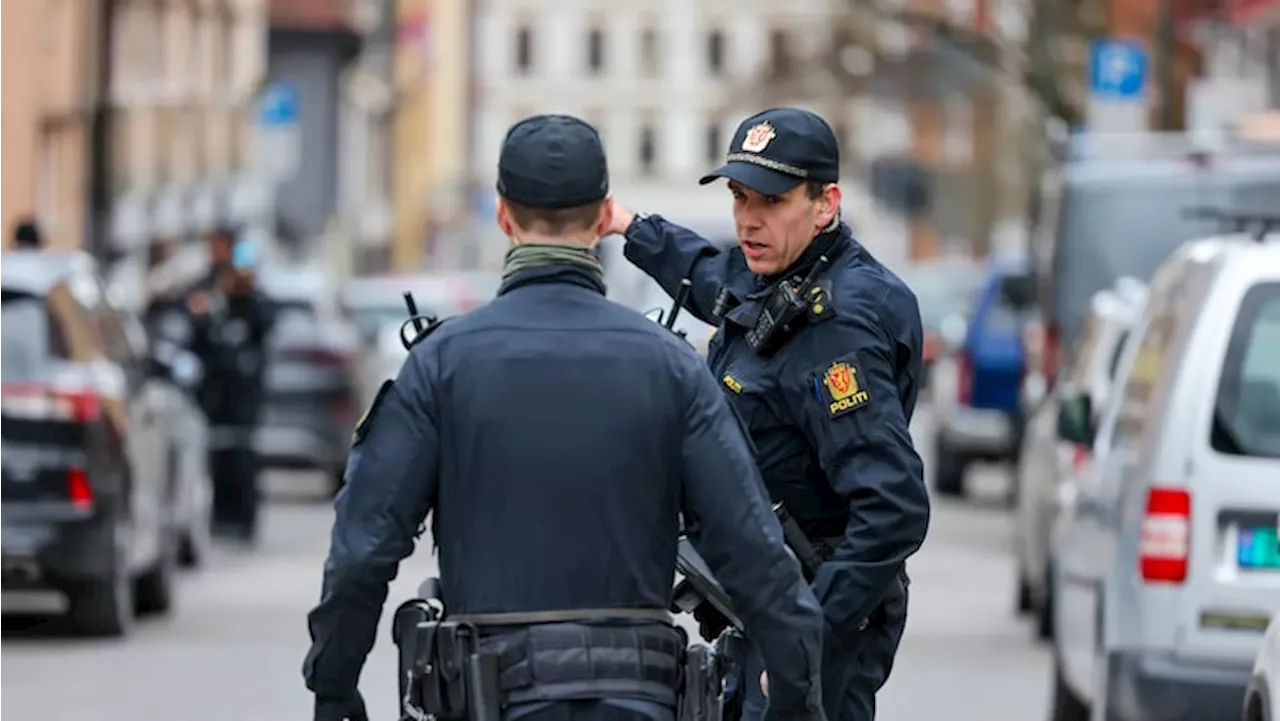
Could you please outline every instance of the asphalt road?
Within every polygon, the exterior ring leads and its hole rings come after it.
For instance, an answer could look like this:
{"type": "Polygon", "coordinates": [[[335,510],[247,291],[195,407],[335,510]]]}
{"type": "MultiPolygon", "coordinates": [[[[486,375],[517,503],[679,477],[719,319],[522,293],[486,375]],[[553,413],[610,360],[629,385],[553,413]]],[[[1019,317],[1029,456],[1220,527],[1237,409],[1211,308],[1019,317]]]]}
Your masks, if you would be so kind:
{"type": "MultiPolygon", "coordinates": [[[[280,500],[278,493],[266,516],[264,544],[253,554],[220,549],[207,569],[183,579],[176,613],[170,618],[143,621],[127,641],[94,642],[65,637],[49,617],[6,616],[3,640],[2,712],[12,721],[124,721],[180,718],[184,721],[275,721],[308,718],[311,700],[300,679],[300,662],[308,643],[304,615],[317,598],[331,514],[327,505],[298,499],[280,500]]],[[[893,677],[880,696],[880,720],[946,719],[950,721],[1031,721],[1045,717],[1049,673],[1046,653],[1032,643],[1030,632],[1012,613],[1012,568],[1007,549],[1011,523],[999,503],[1004,481],[995,468],[977,472],[978,501],[964,504],[937,503],[929,540],[909,568],[913,579],[908,629],[893,677]]],[[[394,653],[384,626],[361,683],[373,720],[395,718],[394,653]]],[[[389,603],[399,603],[434,569],[429,544],[406,563],[391,591],[389,603]]],[[[275,491],[306,491],[312,478],[275,474],[268,482],[275,491]]],[[[7,597],[5,611],[15,608],[7,597]]]]}

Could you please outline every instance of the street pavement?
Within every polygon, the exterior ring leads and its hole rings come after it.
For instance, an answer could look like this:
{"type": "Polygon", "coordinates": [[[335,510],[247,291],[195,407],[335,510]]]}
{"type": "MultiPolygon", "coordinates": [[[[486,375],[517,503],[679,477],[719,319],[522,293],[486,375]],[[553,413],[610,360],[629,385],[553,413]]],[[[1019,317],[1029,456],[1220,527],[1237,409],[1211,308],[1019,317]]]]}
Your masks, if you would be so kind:
{"type": "MultiPolygon", "coordinates": [[[[328,505],[302,495],[320,482],[304,475],[273,474],[268,483],[274,498],[266,514],[263,545],[253,553],[220,548],[206,569],[184,577],[175,614],[165,619],[143,619],[132,636],[124,641],[89,641],[65,636],[49,616],[5,616],[1,709],[11,721],[125,721],[179,718],[188,721],[278,721],[308,718],[312,703],[300,677],[300,663],[308,644],[305,614],[317,598],[332,515],[328,505]]],[[[1012,565],[1009,555],[1010,520],[1000,501],[1005,482],[999,469],[985,467],[974,474],[978,499],[964,503],[936,502],[929,539],[909,567],[912,578],[909,624],[893,676],[880,696],[880,721],[1032,721],[1045,717],[1049,676],[1047,652],[1033,644],[1029,629],[1012,614],[1012,565]]],[[[360,683],[374,721],[395,719],[394,649],[387,630],[389,611],[435,569],[429,542],[406,563],[392,587],[376,645],[360,683]]]]}

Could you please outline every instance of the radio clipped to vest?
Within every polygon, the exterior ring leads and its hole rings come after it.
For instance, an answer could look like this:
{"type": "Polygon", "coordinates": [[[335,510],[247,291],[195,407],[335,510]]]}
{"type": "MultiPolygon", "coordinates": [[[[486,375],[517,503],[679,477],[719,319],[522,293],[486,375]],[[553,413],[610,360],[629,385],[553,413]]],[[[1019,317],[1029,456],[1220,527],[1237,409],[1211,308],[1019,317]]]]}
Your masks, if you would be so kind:
{"type": "Polygon", "coordinates": [[[799,282],[783,280],[777,282],[772,292],[765,301],[755,325],[744,335],[748,346],[758,355],[768,355],[775,351],[790,333],[798,320],[809,314],[813,303],[811,289],[815,287],[818,274],[829,262],[827,256],[821,255],[807,276],[799,282]]]}

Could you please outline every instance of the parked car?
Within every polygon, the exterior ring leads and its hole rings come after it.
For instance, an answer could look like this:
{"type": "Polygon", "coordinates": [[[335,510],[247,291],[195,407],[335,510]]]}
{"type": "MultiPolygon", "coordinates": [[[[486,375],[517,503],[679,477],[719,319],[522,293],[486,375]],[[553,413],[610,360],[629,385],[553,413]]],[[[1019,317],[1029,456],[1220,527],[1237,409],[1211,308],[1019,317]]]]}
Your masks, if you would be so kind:
{"type": "Polygon", "coordinates": [[[1051,597],[1053,592],[1049,570],[1050,548],[1054,522],[1064,499],[1075,492],[1077,473],[1089,466],[1091,449],[1086,445],[1070,443],[1058,435],[1058,416],[1061,402],[1071,403],[1077,396],[1088,395],[1096,424],[1098,413],[1106,406],[1118,368],[1123,344],[1145,305],[1145,291],[1130,287],[1099,292],[1094,297],[1074,354],[1055,392],[1048,395],[1035,410],[1029,419],[1014,480],[1018,487],[1018,505],[1014,520],[1014,552],[1017,574],[1017,608],[1019,612],[1035,614],[1037,635],[1044,640],[1052,635],[1051,597]]]}
{"type": "Polygon", "coordinates": [[[275,321],[268,340],[265,376],[265,400],[255,442],[263,467],[318,469],[329,479],[329,490],[335,492],[340,485],[352,431],[358,414],[356,376],[358,340],[354,331],[342,317],[336,303],[335,289],[323,273],[312,268],[266,267],[258,271],[259,286],[275,307],[275,321]]]}
{"type": "Polygon", "coordinates": [[[898,275],[916,295],[921,316],[924,341],[922,350],[924,369],[923,384],[928,385],[935,365],[948,349],[949,343],[945,332],[948,321],[958,320],[962,323],[971,315],[971,307],[985,277],[982,266],[970,260],[943,259],[936,261],[917,262],[899,270],[898,275]]]}
{"type": "Polygon", "coordinates": [[[1028,326],[1028,368],[1043,375],[1052,387],[1060,354],[1074,345],[1094,293],[1112,286],[1121,276],[1131,276],[1147,283],[1158,266],[1183,243],[1214,234],[1218,229],[1214,223],[1179,211],[1195,206],[1216,205],[1254,209],[1272,207],[1280,193],[1280,153],[1256,145],[1228,146],[1209,154],[1197,147],[1193,135],[1151,133],[1077,135],[1062,163],[1043,174],[1034,216],[1031,243],[1037,281],[1038,316],[1028,326]]]}
{"type": "Polygon", "coordinates": [[[5,253],[0,268],[3,303],[3,361],[0,365],[3,450],[0,459],[3,469],[3,590],[56,590],[67,596],[71,626],[86,635],[120,636],[129,630],[136,611],[166,612],[173,604],[173,576],[181,540],[173,509],[174,477],[169,473],[163,373],[150,359],[144,339],[129,331],[130,321],[109,302],[93,262],[87,255],[18,251],[5,253]]]}
{"type": "Polygon", "coordinates": [[[975,460],[1014,461],[1020,449],[1023,426],[1021,391],[1026,366],[1023,345],[1023,327],[1033,311],[1034,281],[1026,268],[997,262],[990,267],[973,304],[964,341],[951,366],[951,377],[946,384],[938,378],[933,393],[936,418],[935,447],[935,487],[941,495],[962,496],[965,492],[965,476],[968,466],[975,460]]]}
{"type": "Polygon", "coordinates": [[[1272,721],[1280,717],[1280,647],[1280,613],[1270,622],[1254,665],[1251,679],[1244,702],[1242,721],[1272,721]]]}
{"type": "Polygon", "coordinates": [[[1280,557],[1276,540],[1280,516],[1280,351],[1280,234],[1272,233],[1259,241],[1247,235],[1228,235],[1191,243],[1178,251],[1155,273],[1146,310],[1124,349],[1116,390],[1095,429],[1088,395],[1061,404],[1059,430],[1064,440],[1093,447],[1093,462],[1059,517],[1052,550],[1054,640],[1052,718],[1059,721],[1102,718],[1124,721],[1224,721],[1237,719],[1266,624],[1280,609],[1280,557]]]}
{"type": "Polygon", "coordinates": [[[359,405],[363,409],[369,406],[383,381],[396,376],[407,354],[400,340],[400,329],[409,318],[403,294],[407,291],[412,293],[420,314],[434,316],[441,319],[468,312],[493,298],[500,284],[500,277],[495,273],[479,271],[446,271],[414,275],[360,277],[349,281],[341,290],[340,303],[343,312],[355,326],[364,347],[369,350],[359,359],[357,375],[359,405]]]}

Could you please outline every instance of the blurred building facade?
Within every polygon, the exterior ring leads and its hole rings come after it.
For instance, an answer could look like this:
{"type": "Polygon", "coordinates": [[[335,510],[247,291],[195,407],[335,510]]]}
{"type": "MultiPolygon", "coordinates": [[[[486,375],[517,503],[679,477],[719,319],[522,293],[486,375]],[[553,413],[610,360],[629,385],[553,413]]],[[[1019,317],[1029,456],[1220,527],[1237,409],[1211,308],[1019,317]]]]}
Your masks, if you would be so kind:
{"type": "Polygon", "coordinates": [[[472,55],[490,51],[476,49],[472,39],[472,19],[478,5],[488,7],[494,3],[463,0],[396,0],[393,90],[396,98],[393,143],[395,149],[392,173],[393,237],[390,255],[392,269],[408,271],[429,266],[474,265],[476,259],[467,257],[475,246],[466,241],[467,177],[468,148],[471,135],[470,94],[470,72],[472,55]]]}
{"type": "Polygon", "coordinates": [[[240,186],[250,180],[247,138],[249,114],[266,65],[266,9],[262,0],[17,0],[4,6],[4,210],[6,223],[19,214],[35,213],[57,247],[85,247],[116,261],[121,273],[139,273],[148,244],[155,239],[177,239],[207,230],[236,212],[234,199],[240,186]]]}

